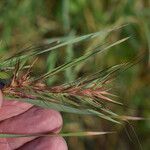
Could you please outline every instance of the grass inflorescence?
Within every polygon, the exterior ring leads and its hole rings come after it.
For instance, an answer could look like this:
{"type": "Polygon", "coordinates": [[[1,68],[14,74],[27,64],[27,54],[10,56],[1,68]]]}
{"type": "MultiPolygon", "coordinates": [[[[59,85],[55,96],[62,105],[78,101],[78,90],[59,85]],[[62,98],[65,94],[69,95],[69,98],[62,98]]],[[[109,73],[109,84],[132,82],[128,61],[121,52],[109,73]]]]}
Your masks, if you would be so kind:
{"type": "MultiPolygon", "coordinates": [[[[53,51],[61,47],[71,44],[73,44],[101,36],[106,33],[109,33],[123,27],[124,26],[106,30],[82,36],[76,37],[72,39],[65,41],[58,40],[52,42],[48,44],[44,44],[37,46],[31,46],[7,58],[0,58],[0,79],[1,83],[3,82],[5,86],[2,89],[3,92],[7,100],[16,100],[30,103],[34,105],[39,106],[44,108],[55,109],[59,111],[88,115],[93,115],[118,124],[122,124],[123,121],[130,119],[134,119],[134,117],[124,116],[121,117],[117,112],[112,112],[106,105],[110,103],[117,105],[123,106],[122,103],[115,100],[115,95],[111,93],[111,81],[121,72],[129,68],[140,60],[138,59],[134,60],[130,62],[127,62],[101,70],[93,74],[79,78],[71,82],[55,86],[50,86],[46,84],[46,79],[49,78],[50,79],[58,73],[83,62],[84,61],[93,56],[103,52],[127,40],[128,36],[120,40],[113,42],[97,45],[84,55],[74,59],[55,68],[54,69],[35,77],[31,72],[33,67],[36,63],[38,59],[36,57],[41,54],[53,51]],[[27,63],[29,59],[33,59],[33,62],[30,64],[27,63]],[[4,80],[8,81],[10,82],[4,82],[4,80]]],[[[66,136],[97,135],[111,133],[109,132],[80,132],[82,133],[70,134],[62,134],[62,136],[66,136]]],[[[8,137],[8,134],[1,134],[0,137],[8,137]]],[[[10,137],[21,137],[21,135],[10,135],[10,137]]]]}

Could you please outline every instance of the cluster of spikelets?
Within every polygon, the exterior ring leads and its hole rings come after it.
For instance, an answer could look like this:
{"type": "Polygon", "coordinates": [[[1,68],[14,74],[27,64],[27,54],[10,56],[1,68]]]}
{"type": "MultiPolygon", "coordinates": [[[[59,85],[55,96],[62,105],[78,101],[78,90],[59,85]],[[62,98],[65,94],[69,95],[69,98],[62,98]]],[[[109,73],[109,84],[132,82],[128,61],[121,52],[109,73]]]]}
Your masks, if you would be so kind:
{"type": "MultiPolygon", "coordinates": [[[[45,81],[48,78],[50,78],[59,72],[76,65],[97,54],[107,50],[114,46],[119,44],[123,42],[128,39],[128,37],[117,41],[113,43],[107,43],[102,45],[98,45],[90,51],[82,56],[73,60],[70,62],[61,65],[48,72],[43,74],[38,77],[31,76],[31,71],[37,60],[36,56],[56,49],[67,45],[77,43],[81,41],[88,40],[104,34],[105,33],[109,33],[113,31],[118,29],[117,27],[112,29],[106,30],[82,36],[74,38],[68,41],[54,41],[48,44],[37,46],[32,46],[25,49],[15,54],[8,58],[0,58],[0,72],[4,72],[11,75],[9,81],[2,90],[7,100],[11,100],[14,99],[20,101],[26,102],[45,108],[54,109],[65,112],[81,114],[94,115],[99,117],[110,121],[116,123],[121,124],[122,121],[127,119],[125,117],[121,117],[117,114],[108,109],[105,104],[110,103],[121,105],[121,103],[113,100],[115,95],[111,94],[110,89],[111,91],[110,84],[111,82],[120,71],[123,71],[130,67],[134,64],[137,63],[138,59],[128,63],[125,63],[107,68],[99,71],[94,74],[84,77],[79,78],[72,82],[56,86],[48,86],[45,81]],[[33,58],[33,63],[28,66],[27,62],[29,58],[33,58]]],[[[90,132],[86,133],[85,132],[76,134],[75,135],[79,135],[104,134],[104,132],[90,132]]],[[[22,136],[24,135],[8,135],[12,137],[17,136],[22,136]]],[[[74,135],[75,134],[64,134],[64,136],[74,135]]],[[[2,80],[2,74],[0,74],[0,80],[2,80]]],[[[7,135],[0,135],[6,137],[7,135]]]]}

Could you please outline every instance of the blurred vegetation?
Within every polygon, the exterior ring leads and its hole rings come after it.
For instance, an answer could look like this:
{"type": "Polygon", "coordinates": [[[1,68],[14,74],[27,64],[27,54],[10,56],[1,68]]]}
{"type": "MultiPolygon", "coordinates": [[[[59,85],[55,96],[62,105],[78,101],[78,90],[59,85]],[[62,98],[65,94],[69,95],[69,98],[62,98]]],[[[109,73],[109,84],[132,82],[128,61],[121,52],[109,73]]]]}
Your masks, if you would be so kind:
{"type": "MultiPolygon", "coordinates": [[[[75,67],[67,69],[64,73],[48,80],[48,83],[52,85],[71,81],[78,77],[89,74],[97,70],[120,63],[125,61],[129,61],[136,56],[145,54],[142,62],[141,62],[119,75],[117,79],[114,83],[113,93],[119,96],[119,101],[123,102],[128,107],[121,107],[111,106],[113,110],[123,114],[135,116],[140,116],[148,119],[150,115],[150,56],[150,0],[65,0],[58,0],[60,1],[48,0],[0,0],[0,37],[1,41],[0,50],[0,56],[9,55],[15,51],[27,45],[34,44],[41,42],[46,43],[58,38],[65,39],[70,39],[76,36],[98,31],[106,28],[110,28],[124,24],[128,24],[126,27],[114,32],[110,35],[105,34],[97,39],[75,45],[69,45],[61,50],[54,51],[45,56],[40,56],[37,66],[36,73],[39,74],[44,71],[51,70],[63,62],[67,62],[86,52],[96,44],[103,43],[114,40],[118,40],[124,37],[130,36],[130,39],[124,43],[111,49],[111,51],[98,55],[75,67]]],[[[68,114],[64,114],[64,130],[77,131],[82,130],[109,131],[117,131],[117,133],[112,135],[83,138],[70,137],[66,139],[70,150],[86,150],[90,149],[97,150],[101,149],[106,150],[110,150],[139,149],[139,145],[135,139],[135,135],[127,123],[123,127],[119,127],[108,122],[96,118],[68,114]],[[130,140],[125,131],[125,127],[131,135],[133,141],[130,140]]],[[[150,147],[149,141],[150,137],[150,123],[147,119],[143,121],[131,122],[142,146],[143,150],[148,150],[150,147]]]]}

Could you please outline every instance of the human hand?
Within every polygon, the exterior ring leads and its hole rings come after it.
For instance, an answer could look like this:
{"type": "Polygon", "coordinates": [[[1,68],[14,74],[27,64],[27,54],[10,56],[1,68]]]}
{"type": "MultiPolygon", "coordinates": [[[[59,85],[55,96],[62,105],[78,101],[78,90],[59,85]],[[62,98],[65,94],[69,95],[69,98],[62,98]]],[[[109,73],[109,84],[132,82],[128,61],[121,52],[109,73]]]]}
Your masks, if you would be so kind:
{"type": "MultiPolygon", "coordinates": [[[[28,134],[45,133],[49,132],[58,133],[61,129],[63,122],[60,113],[54,110],[43,109],[39,107],[32,106],[31,104],[19,102],[20,101],[3,101],[3,105],[0,109],[0,133],[28,134]]],[[[62,137],[54,136],[52,137],[31,137],[11,138],[0,138],[0,150],[12,150],[16,149],[21,150],[66,150],[68,149],[65,141],[62,137]]],[[[2,93],[0,90],[0,105],[2,102],[2,93]]]]}

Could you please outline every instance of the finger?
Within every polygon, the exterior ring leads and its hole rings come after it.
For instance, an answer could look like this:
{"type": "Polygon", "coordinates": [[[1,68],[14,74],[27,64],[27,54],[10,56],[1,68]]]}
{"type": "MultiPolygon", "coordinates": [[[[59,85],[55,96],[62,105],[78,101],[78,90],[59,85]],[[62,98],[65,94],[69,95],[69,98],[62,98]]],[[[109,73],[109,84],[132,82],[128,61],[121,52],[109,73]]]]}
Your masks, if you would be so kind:
{"type": "Polygon", "coordinates": [[[42,138],[38,138],[24,145],[20,148],[17,150],[34,150],[32,149],[37,150],[68,150],[67,145],[65,141],[62,137],[40,137],[42,138]]]}
{"type": "Polygon", "coordinates": [[[13,117],[25,112],[26,111],[30,108],[32,107],[32,105],[28,103],[25,103],[13,100],[12,101],[4,100],[3,103],[3,105],[0,109],[0,121],[13,117]]]}
{"type": "Polygon", "coordinates": [[[0,92],[0,109],[2,107],[3,97],[1,89],[0,92]]]}
{"type": "MultiPolygon", "coordinates": [[[[1,122],[0,124],[0,128],[3,132],[3,133],[22,134],[31,134],[42,133],[53,132],[57,132],[61,130],[62,124],[63,123],[62,118],[59,112],[52,110],[44,109],[36,107],[33,107],[26,112],[17,116],[8,119],[1,122]]],[[[12,149],[15,149],[32,140],[36,138],[34,137],[27,137],[23,138],[8,138],[7,141],[12,149]]]]}
{"type": "Polygon", "coordinates": [[[3,138],[0,138],[0,149],[3,150],[12,150],[7,142],[7,139],[3,138]]]}

